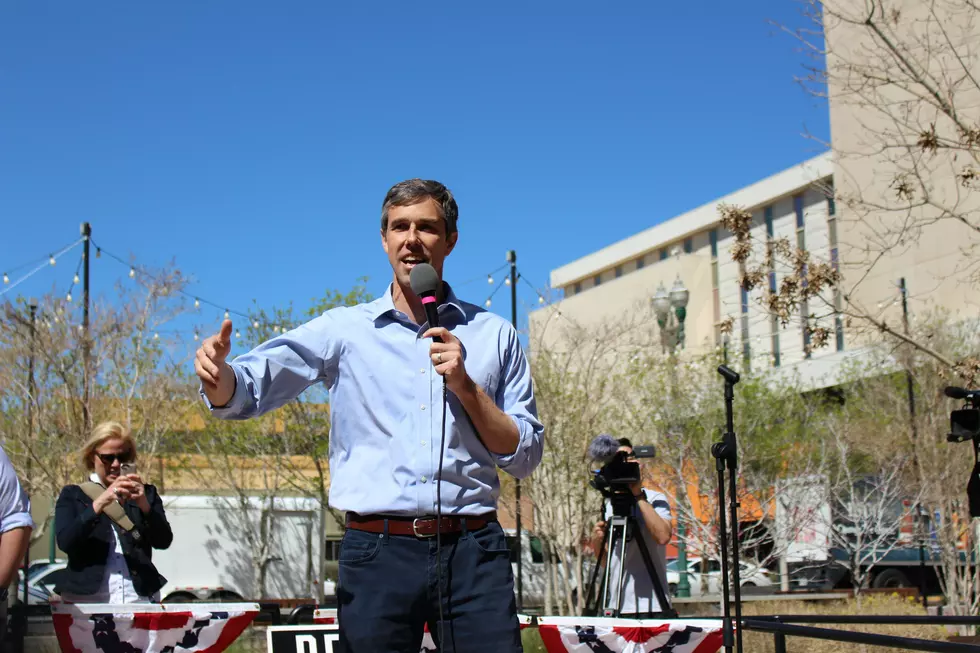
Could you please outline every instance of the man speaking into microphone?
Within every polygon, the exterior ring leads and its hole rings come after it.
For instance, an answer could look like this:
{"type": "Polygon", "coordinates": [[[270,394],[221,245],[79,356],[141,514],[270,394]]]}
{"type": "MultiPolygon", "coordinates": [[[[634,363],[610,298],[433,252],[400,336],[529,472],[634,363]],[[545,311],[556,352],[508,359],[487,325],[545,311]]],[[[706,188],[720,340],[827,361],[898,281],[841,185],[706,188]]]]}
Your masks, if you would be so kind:
{"type": "Polygon", "coordinates": [[[381,242],[393,271],[393,280],[382,298],[356,306],[335,308],[227,363],[233,324],[226,319],[219,333],[206,339],[196,354],[195,368],[212,415],[224,419],[247,419],[288,404],[312,384],[323,382],[330,394],[330,506],[347,512],[347,529],[341,545],[337,593],[341,642],[350,653],[418,652],[426,623],[443,650],[464,653],[521,651],[508,545],[495,513],[499,490],[497,467],[520,479],[529,475],[541,460],[544,430],[537,417],[530,370],[514,329],[504,319],[459,299],[442,279],[443,263],[458,241],[458,207],[450,191],[439,182],[414,179],[393,185],[385,197],[381,213],[381,242]],[[440,323],[432,326],[425,309],[440,323]]]}

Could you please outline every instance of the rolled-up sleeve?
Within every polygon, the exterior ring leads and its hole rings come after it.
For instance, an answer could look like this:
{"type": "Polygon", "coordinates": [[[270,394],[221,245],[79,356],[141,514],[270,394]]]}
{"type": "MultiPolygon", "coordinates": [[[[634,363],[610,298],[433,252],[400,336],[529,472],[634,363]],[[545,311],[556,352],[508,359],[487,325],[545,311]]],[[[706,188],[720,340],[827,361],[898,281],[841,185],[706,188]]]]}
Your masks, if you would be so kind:
{"type": "Polygon", "coordinates": [[[665,494],[644,488],[643,491],[647,500],[654,508],[657,514],[665,520],[672,521],[672,515],[669,503],[665,494]]]}
{"type": "Polygon", "coordinates": [[[328,376],[335,365],[336,353],[331,336],[331,316],[329,312],[279,336],[265,342],[229,363],[236,376],[236,387],[231,400],[224,406],[214,407],[201,389],[201,396],[213,415],[222,419],[246,419],[264,414],[294,400],[307,388],[328,376]]]}
{"type": "Polygon", "coordinates": [[[497,406],[513,419],[519,433],[519,441],[516,450],[509,455],[493,454],[496,464],[506,472],[519,479],[529,476],[541,461],[543,449],[544,427],[538,419],[530,368],[515,330],[510,329],[502,343],[504,368],[501,382],[498,387],[495,399],[497,406]]]}
{"type": "Polygon", "coordinates": [[[4,533],[17,528],[33,528],[34,524],[30,512],[30,501],[28,496],[21,485],[11,462],[4,451],[0,448],[0,533],[4,533]]]}

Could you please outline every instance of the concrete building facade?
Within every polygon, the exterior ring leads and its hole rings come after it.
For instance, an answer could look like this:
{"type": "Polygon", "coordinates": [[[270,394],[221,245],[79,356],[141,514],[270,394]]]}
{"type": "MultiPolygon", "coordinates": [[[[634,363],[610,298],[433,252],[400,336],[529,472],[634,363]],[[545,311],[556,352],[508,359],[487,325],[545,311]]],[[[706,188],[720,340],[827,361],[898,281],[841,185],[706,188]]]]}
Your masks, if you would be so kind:
{"type": "MultiPolygon", "coordinates": [[[[803,328],[805,307],[788,325],[779,324],[759,304],[760,291],[746,292],[739,283],[739,265],[731,257],[732,234],[722,226],[719,205],[737,205],[752,212],[753,239],[760,244],[782,238],[824,260],[835,260],[838,255],[836,204],[827,192],[833,182],[833,160],[828,152],[601,249],[551,272],[551,286],[562,291],[564,299],[531,315],[532,341],[548,347],[558,344],[560,330],[551,338],[543,332],[558,311],[565,318],[585,327],[630,316],[637,321],[655,322],[651,300],[661,285],[669,290],[678,278],[690,292],[685,323],[685,350],[690,353],[705,353],[713,349],[727,350],[728,357],[741,367],[815,370],[824,368],[816,359],[839,359],[847,347],[842,321],[828,314],[835,332],[832,346],[806,353],[807,331],[803,328]],[[734,323],[730,336],[722,333],[721,324],[728,318],[734,323]]],[[[777,268],[770,270],[766,283],[774,288],[792,270],[777,268]]]]}
{"type": "MultiPolygon", "coordinates": [[[[741,369],[771,369],[774,375],[795,375],[805,386],[833,385],[838,379],[845,360],[862,357],[877,333],[860,314],[898,326],[902,320],[899,279],[906,281],[912,320],[940,307],[957,319],[976,319],[980,311],[980,184],[963,177],[972,168],[980,179],[980,135],[972,146],[958,133],[965,125],[980,133],[980,49],[975,46],[980,29],[980,13],[970,5],[948,0],[922,4],[911,0],[891,0],[873,5],[876,12],[869,20],[867,4],[841,0],[822,4],[832,150],[552,270],[551,283],[564,299],[531,315],[532,343],[553,347],[560,339],[560,332],[548,333],[556,312],[584,326],[622,318],[626,314],[656,322],[650,302],[661,283],[669,290],[678,276],[690,292],[686,323],[686,351],[694,353],[722,347],[741,369]],[[720,204],[735,205],[751,211],[754,242],[783,238],[809,251],[815,260],[831,262],[844,275],[840,289],[814,306],[803,306],[788,326],[779,325],[759,303],[759,289],[747,294],[740,286],[738,265],[731,259],[732,236],[720,225],[720,204]],[[807,352],[803,315],[821,315],[820,325],[833,331],[828,346],[807,352]],[[919,143],[934,129],[944,146],[925,151],[919,143]],[[724,339],[718,326],[727,318],[734,320],[731,337],[724,339]],[[927,91],[934,86],[939,100],[927,91]],[[912,193],[902,192],[907,181],[912,193]]],[[[770,269],[765,285],[775,287],[790,269],[770,269]]]]}

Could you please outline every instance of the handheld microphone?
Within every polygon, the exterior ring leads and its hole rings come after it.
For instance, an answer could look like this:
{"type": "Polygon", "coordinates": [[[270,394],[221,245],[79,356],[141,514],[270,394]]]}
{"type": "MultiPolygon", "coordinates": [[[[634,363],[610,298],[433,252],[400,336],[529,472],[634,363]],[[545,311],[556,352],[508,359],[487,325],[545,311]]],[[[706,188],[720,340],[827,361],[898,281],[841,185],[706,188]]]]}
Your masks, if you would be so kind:
{"type": "Polygon", "coordinates": [[[618,441],[610,435],[606,434],[601,434],[592,440],[588,447],[588,455],[593,461],[604,465],[611,461],[615,457],[619,450],[620,445],[618,441]]]}
{"type": "MultiPolygon", "coordinates": [[[[430,328],[439,327],[438,304],[437,294],[441,283],[438,275],[433,267],[427,263],[421,263],[414,266],[410,273],[410,282],[412,290],[420,299],[423,305],[430,328]]],[[[442,342],[441,338],[435,337],[434,341],[442,342]]]]}

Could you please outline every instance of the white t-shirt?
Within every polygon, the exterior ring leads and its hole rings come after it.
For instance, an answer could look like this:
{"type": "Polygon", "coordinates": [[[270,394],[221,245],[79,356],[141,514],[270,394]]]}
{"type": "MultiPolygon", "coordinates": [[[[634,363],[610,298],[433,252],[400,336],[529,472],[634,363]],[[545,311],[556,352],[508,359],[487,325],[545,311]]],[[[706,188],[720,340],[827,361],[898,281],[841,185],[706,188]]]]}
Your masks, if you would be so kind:
{"type": "MultiPolygon", "coordinates": [[[[625,590],[619,612],[625,616],[635,613],[656,612],[662,611],[640,549],[635,541],[636,533],[633,540],[628,542],[626,548],[626,558],[624,582],[625,590]]],[[[636,520],[636,530],[641,533],[667,600],[670,600],[666,577],[666,547],[657,543],[645,525],[638,506],[633,506],[633,515],[636,520]]],[[[619,587],[620,553],[619,530],[613,543],[610,567],[610,598],[603,607],[614,607],[618,599],[619,587]]],[[[643,493],[658,515],[669,522],[673,519],[665,494],[644,488],[643,493]]],[[[608,522],[613,516],[612,506],[608,498],[605,503],[605,518],[608,522]]]]}

